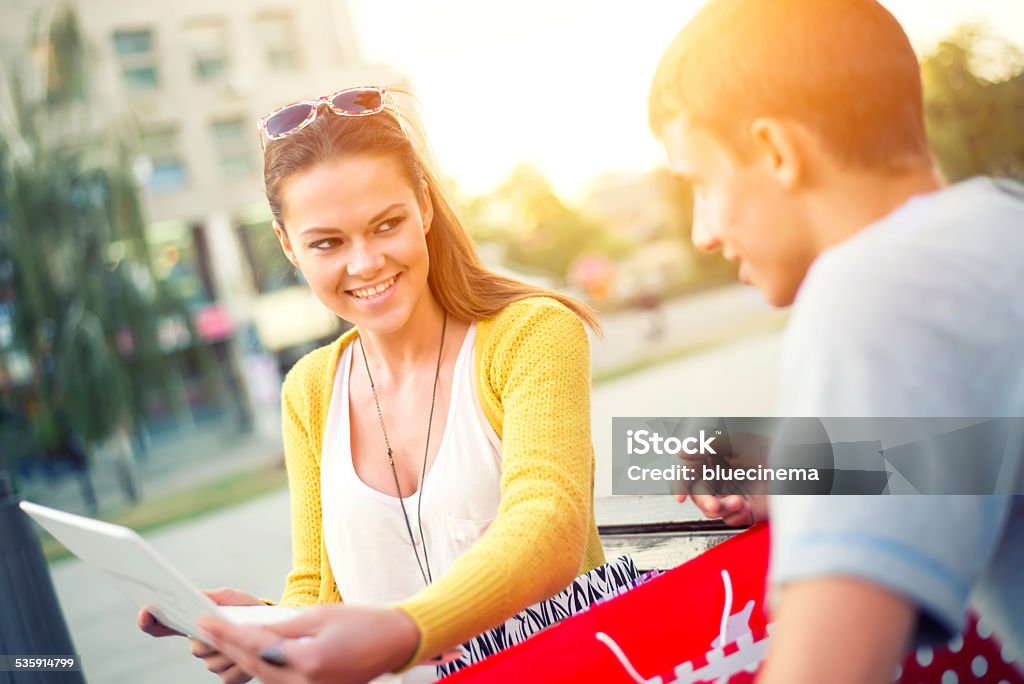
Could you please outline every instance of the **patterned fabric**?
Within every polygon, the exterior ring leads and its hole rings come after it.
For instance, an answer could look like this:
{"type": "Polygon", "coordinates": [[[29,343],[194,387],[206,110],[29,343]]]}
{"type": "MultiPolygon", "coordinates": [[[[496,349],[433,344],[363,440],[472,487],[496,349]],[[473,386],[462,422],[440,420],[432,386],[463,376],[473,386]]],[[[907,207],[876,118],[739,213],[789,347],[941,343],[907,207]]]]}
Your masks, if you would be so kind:
{"type": "Polygon", "coordinates": [[[1024,664],[1018,662],[1008,647],[1000,644],[998,637],[987,623],[972,612],[962,633],[947,643],[930,647],[920,647],[909,654],[899,670],[897,681],[903,684],[915,684],[919,682],[998,682],[1002,684],[1024,684],[1024,664]]]}
{"type": "Polygon", "coordinates": [[[563,619],[610,599],[658,575],[660,571],[651,571],[640,576],[630,556],[621,556],[613,561],[597,567],[578,577],[563,591],[546,600],[535,604],[521,611],[507,620],[503,625],[483,633],[463,644],[464,656],[460,659],[437,668],[439,677],[446,676],[477,662],[493,654],[521,643],[531,636],[563,619]]]}

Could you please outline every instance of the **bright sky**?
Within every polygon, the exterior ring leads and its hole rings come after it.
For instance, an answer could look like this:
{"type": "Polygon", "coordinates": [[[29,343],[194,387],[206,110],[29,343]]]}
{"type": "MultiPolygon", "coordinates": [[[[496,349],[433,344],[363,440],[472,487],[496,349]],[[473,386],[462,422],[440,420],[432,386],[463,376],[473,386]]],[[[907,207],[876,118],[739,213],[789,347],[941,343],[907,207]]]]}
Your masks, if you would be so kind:
{"type": "MultiPolygon", "coordinates": [[[[647,89],[663,49],[703,2],[697,0],[466,0],[348,0],[363,53],[371,61],[389,64],[407,75],[422,103],[427,131],[442,170],[455,179],[461,191],[472,194],[485,192],[502,181],[517,163],[536,163],[565,198],[578,200],[590,179],[608,173],[649,170],[663,163],[663,153],[649,133],[646,116],[647,89]]],[[[1019,45],[1024,45],[1024,0],[881,0],[902,22],[918,49],[927,49],[962,23],[981,19],[1019,45]]]]}

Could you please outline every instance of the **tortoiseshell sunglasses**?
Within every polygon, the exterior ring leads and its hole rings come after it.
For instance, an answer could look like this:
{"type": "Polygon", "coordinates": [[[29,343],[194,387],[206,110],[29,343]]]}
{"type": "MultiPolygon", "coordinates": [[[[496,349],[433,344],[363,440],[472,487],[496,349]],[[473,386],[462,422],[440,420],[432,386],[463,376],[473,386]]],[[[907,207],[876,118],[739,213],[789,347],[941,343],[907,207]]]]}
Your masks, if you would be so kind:
{"type": "Polygon", "coordinates": [[[382,112],[391,96],[385,87],[371,87],[348,88],[320,98],[293,103],[282,107],[259,119],[257,123],[260,134],[261,146],[265,147],[264,135],[271,140],[279,140],[307,126],[315,120],[321,105],[326,105],[335,115],[355,117],[366,116],[382,112]]]}

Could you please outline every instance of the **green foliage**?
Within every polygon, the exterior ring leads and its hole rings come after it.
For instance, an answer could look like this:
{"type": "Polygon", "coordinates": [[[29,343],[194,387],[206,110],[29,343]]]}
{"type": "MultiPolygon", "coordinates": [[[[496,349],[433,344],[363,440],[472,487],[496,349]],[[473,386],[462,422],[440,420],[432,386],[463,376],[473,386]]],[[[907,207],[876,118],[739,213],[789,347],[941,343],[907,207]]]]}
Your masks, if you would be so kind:
{"type": "MultiPolygon", "coordinates": [[[[156,349],[154,316],[144,317],[140,326],[129,318],[132,303],[137,306],[144,297],[127,274],[129,268],[122,262],[112,269],[104,254],[113,238],[121,235],[121,224],[110,222],[110,179],[115,171],[83,168],[82,160],[72,155],[35,148],[31,162],[7,168],[0,201],[9,209],[9,223],[4,226],[1,253],[13,264],[14,288],[17,293],[16,343],[36,360],[34,390],[40,415],[36,416],[41,426],[61,421],[57,418],[65,415],[74,431],[89,443],[99,442],[118,428],[131,422],[131,382],[119,357],[116,338],[125,331],[145,349],[156,349]]],[[[43,442],[62,439],[65,435],[50,435],[44,429],[43,442]]]]}
{"type": "Polygon", "coordinates": [[[660,237],[680,238],[691,256],[693,275],[688,286],[697,286],[734,281],[738,274],[738,265],[725,260],[720,253],[709,253],[696,249],[692,242],[693,206],[693,192],[691,187],[674,176],[665,168],[652,172],[652,181],[659,189],[661,194],[666,197],[672,210],[668,221],[662,228],[660,237]]]}
{"type": "MultiPolygon", "coordinates": [[[[540,171],[531,166],[519,166],[491,198],[483,201],[507,207],[499,226],[489,226],[489,235],[505,244],[506,258],[510,263],[541,271],[559,280],[564,279],[571,263],[583,253],[600,253],[614,258],[628,252],[629,246],[610,232],[602,223],[563,203],[540,171]]],[[[472,215],[477,216],[487,212],[478,204],[471,208],[472,215]]]]}
{"type": "Polygon", "coordinates": [[[946,177],[954,181],[981,174],[1024,179],[1024,65],[1024,57],[1019,49],[997,38],[980,26],[967,26],[959,29],[922,61],[926,114],[931,146],[946,177]]]}
{"type": "Polygon", "coordinates": [[[159,319],[172,313],[190,321],[185,305],[164,293],[155,282],[140,203],[130,169],[128,146],[123,137],[123,121],[98,128],[89,112],[87,52],[74,14],[67,5],[58,8],[38,32],[32,67],[43,68],[45,89],[34,94],[21,85],[32,79],[15,80],[11,98],[16,108],[0,140],[0,296],[6,285],[16,293],[13,349],[28,354],[34,370],[28,391],[31,427],[16,449],[6,449],[9,460],[32,450],[52,454],[90,448],[121,430],[131,431],[142,418],[142,398],[148,389],[173,387],[172,372],[157,337],[159,319]]]}

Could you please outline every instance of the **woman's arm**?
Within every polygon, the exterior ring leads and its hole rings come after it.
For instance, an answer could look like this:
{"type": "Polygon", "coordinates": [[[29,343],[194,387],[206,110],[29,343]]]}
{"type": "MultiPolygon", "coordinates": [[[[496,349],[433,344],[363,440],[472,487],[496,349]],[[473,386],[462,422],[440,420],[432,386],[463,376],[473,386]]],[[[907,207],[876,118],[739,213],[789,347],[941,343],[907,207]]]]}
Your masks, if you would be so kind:
{"type": "Polygon", "coordinates": [[[480,355],[487,372],[478,387],[485,405],[500,404],[502,449],[501,501],[498,515],[485,534],[433,585],[391,609],[330,605],[320,606],[293,621],[262,627],[233,625],[207,616],[202,622],[203,631],[218,647],[265,682],[360,682],[405,662],[405,668],[463,642],[497,624],[518,611],[563,589],[580,572],[588,537],[592,503],[593,451],[590,436],[590,381],[589,342],[579,318],[551,300],[530,300],[512,306],[488,324],[495,327],[480,355]],[[292,667],[269,666],[254,655],[275,643],[292,667]]]}
{"type": "Polygon", "coordinates": [[[501,500],[497,518],[473,547],[456,561],[444,576],[409,600],[397,604],[419,627],[421,638],[409,664],[448,649],[503,621],[514,613],[563,589],[580,571],[588,536],[593,484],[593,449],[590,434],[590,368],[589,341],[580,319],[552,300],[534,299],[514,304],[490,324],[496,328],[492,339],[482,351],[489,387],[478,387],[480,393],[491,392],[499,398],[504,416],[501,427],[502,451],[501,500]]]}
{"type": "Polygon", "coordinates": [[[288,605],[303,606],[316,604],[320,594],[322,533],[320,489],[320,459],[311,436],[310,394],[318,389],[316,368],[325,364],[310,363],[323,353],[315,353],[301,360],[288,374],[282,386],[282,432],[291,503],[292,539],[292,565],[280,603],[288,605]]]}

